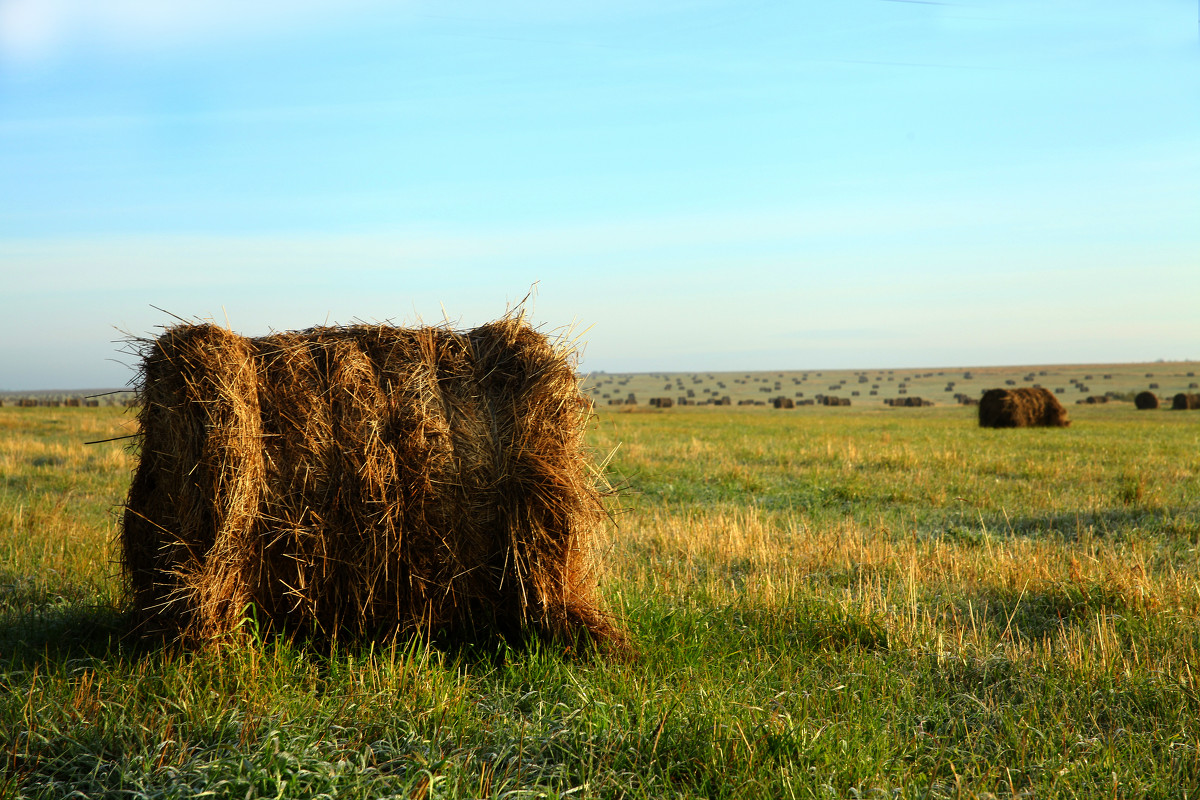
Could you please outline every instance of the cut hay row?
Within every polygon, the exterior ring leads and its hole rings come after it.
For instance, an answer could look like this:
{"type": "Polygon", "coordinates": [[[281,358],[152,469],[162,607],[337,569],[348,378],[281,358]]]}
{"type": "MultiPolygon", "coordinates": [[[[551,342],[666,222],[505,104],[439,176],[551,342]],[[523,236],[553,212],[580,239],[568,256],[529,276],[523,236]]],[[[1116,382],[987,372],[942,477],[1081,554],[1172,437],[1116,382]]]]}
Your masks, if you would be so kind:
{"type": "Polygon", "coordinates": [[[991,389],[984,393],[979,403],[979,426],[998,428],[1042,426],[1049,427],[1066,427],[1070,425],[1066,410],[1052,393],[1044,388],[1032,387],[1024,387],[1015,389],[991,389]]]}
{"type": "Polygon", "coordinates": [[[933,406],[934,402],[915,396],[907,396],[903,397],[887,398],[882,402],[886,405],[894,407],[926,407],[933,406]]]}
{"type": "Polygon", "coordinates": [[[234,634],[252,614],[260,629],[318,637],[389,637],[423,631],[458,639],[498,635],[517,643],[535,635],[569,643],[586,639],[620,648],[624,635],[597,605],[595,535],[606,516],[583,443],[588,407],[577,387],[573,351],[549,341],[515,316],[467,332],[431,327],[406,329],[387,326],[323,327],[249,339],[209,324],[183,324],[143,343],[139,378],[141,457],[127,500],[122,531],[123,565],[133,606],[146,628],[203,644],[234,634]]]}

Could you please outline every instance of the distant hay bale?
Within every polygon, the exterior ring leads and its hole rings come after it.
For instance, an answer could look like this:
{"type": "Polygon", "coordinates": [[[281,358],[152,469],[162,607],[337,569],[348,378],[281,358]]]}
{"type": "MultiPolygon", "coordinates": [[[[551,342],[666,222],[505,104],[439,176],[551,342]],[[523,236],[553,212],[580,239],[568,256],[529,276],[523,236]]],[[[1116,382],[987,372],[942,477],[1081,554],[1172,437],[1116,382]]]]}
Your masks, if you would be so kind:
{"type": "Polygon", "coordinates": [[[1135,396],[1134,401],[1136,408],[1140,410],[1149,410],[1158,409],[1160,404],[1158,396],[1154,393],[1150,391],[1142,391],[1135,396]]]}
{"type": "Polygon", "coordinates": [[[1056,397],[1048,390],[1024,387],[1015,389],[991,389],[984,393],[979,402],[979,426],[997,428],[1038,426],[1055,427],[1065,427],[1070,425],[1066,411],[1056,397]]]}
{"type": "Polygon", "coordinates": [[[776,409],[795,409],[795,403],[793,399],[785,396],[780,396],[773,399],[773,407],[776,409]]]}
{"type": "Polygon", "coordinates": [[[588,414],[573,368],[574,354],[533,330],[517,315],[468,331],[382,326],[322,327],[249,339],[209,324],[183,324],[142,343],[139,383],[140,460],[126,502],[120,540],[129,601],[146,629],[201,645],[236,633],[251,614],[260,629],[321,639],[395,637],[424,631],[459,641],[498,636],[516,644],[538,636],[573,644],[584,640],[623,649],[625,635],[597,605],[595,540],[606,517],[582,439],[588,414]]]}
{"type": "Polygon", "coordinates": [[[1187,410],[1200,409],[1200,394],[1185,393],[1182,392],[1177,394],[1173,397],[1172,410],[1187,410]]]}

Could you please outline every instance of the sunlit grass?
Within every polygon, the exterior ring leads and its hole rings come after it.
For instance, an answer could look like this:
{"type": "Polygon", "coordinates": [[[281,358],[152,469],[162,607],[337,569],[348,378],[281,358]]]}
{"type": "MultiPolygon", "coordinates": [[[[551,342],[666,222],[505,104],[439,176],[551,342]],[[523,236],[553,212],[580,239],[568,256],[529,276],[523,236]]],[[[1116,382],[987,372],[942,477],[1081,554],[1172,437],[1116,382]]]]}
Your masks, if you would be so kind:
{"type": "Polygon", "coordinates": [[[716,797],[1197,796],[1200,769],[1200,690],[1192,666],[1200,656],[1200,416],[1106,408],[1071,410],[1075,425],[1065,430],[980,431],[966,409],[805,409],[789,412],[698,409],[656,414],[600,414],[591,438],[622,491],[605,544],[604,596],[638,643],[637,659],[567,659],[551,649],[437,651],[418,642],[317,653],[282,641],[194,654],[138,645],[127,637],[112,552],[117,516],[133,464],[121,443],[81,444],[126,432],[116,410],[4,409],[0,418],[0,797],[305,797],[716,797]]]}

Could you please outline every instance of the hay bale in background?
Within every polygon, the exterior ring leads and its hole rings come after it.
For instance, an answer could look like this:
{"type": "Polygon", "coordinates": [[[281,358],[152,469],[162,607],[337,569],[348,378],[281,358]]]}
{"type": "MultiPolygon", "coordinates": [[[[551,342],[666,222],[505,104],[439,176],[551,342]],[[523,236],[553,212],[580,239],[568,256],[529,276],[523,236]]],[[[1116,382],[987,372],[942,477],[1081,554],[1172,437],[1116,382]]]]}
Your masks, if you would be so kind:
{"type": "Polygon", "coordinates": [[[536,635],[571,643],[585,639],[622,648],[624,635],[597,606],[594,539],[606,515],[587,461],[583,438],[588,413],[573,371],[573,353],[552,343],[515,316],[464,333],[442,328],[326,327],[249,339],[209,324],[180,325],[143,344],[139,387],[142,455],[127,499],[121,534],[122,558],[132,604],[148,628],[202,643],[234,633],[252,611],[261,628],[326,638],[388,637],[422,631],[465,639],[497,635],[515,643],[536,635]]]}
{"type": "Polygon", "coordinates": [[[1172,410],[1189,410],[1200,409],[1200,394],[1185,393],[1181,392],[1173,396],[1172,410]]]}
{"type": "Polygon", "coordinates": [[[1039,426],[1062,427],[1070,426],[1066,410],[1052,393],[1043,388],[1022,387],[1017,389],[991,389],[984,393],[979,402],[979,426],[997,428],[1039,426]]]}
{"type": "Polygon", "coordinates": [[[1140,410],[1150,410],[1159,408],[1159,398],[1153,392],[1147,391],[1142,391],[1135,396],[1134,401],[1136,408],[1140,410]]]}

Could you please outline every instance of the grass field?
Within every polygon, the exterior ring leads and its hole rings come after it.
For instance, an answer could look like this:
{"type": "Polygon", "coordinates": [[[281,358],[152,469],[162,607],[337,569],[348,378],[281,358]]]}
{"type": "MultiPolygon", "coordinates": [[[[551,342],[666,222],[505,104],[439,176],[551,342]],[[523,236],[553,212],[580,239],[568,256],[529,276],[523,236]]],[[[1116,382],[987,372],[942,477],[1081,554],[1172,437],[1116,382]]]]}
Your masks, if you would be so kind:
{"type": "Polygon", "coordinates": [[[133,461],[121,442],[82,444],[129,432],[128,414],[117,408],[0,408],[0,797],[1013,797],[1200,797],[1200,651],[1200,412],[1135,411],[1129,404],[1070,407],[1070,429],[984,430],[966,408],[673,409],[665,413],[599,413],[590,437],[622,494],[605,547],[605,597],[641,650],[633,660],[567,659],[552,648],[442,652],[417,643],[316,653],[280,641],[198,654],[140,647],[127,638],[112,547],[133,461]]]}
{"type": "Polygon", "coordinates": [[[697,405],[727,396],[733,405],[751,400],[766,403],[779,396],[800,400],[826,395],[850,400],[853,405],[880,406],[886,398],[919,397],[938,405],[956,404],[955,394],[976,398],[989,388],[1037,384],[1055,393],[1063,404],[1072,405],[1091,396],[1115,395],[1129,401],[1135,393],[1146,390],[1154,392],[1170,407],[1174,394],[1200,392],[1200,362],[1164,362],[1149,364],[1005,366],[977,368],[952,367],[913,369],[832,370],[684,373],[597,373],[588,375],[583,385],[598,407],[626,402],[631,394],[639,405],[647,405],[652,398],[664,397],[697,405]]]}

